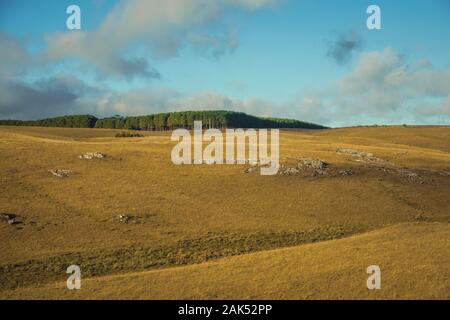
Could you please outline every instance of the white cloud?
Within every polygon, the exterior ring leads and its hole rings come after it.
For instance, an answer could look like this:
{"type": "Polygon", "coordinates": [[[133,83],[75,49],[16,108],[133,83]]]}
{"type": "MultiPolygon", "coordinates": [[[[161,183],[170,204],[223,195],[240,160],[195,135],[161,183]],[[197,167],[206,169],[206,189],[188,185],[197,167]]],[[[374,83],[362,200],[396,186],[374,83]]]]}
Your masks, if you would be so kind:
{"type": "Polygon", "coordinates": [[[441,114],[445,114],[447,103],[445,99],[450,95],[450,69],[435,69],[427,60],[421,60],[410,63],[401,55],[396,52],[390,47],[383,50],[363,53],[355,63],[349,74],[339,79],[326,88],[307,93],[291,102],[291,106],[296,110],[295,114],[301,118],[306,117],[311,120],[326,124],[350,125],[355,124],[369,124],[375,121],[381,123],[401,123],[408,120],[418,123],[427,123],[434,120],[429,117],[435,116],[435,120],[442,120],[441,114]]]}
{"type": "Polygon", "coordinates": [[[425,106],[422,105],[417,107],[415,111],[419,114],[427,117],[434,116],[443,116],[450,117],[450,95],[447,97],[439,103],[435,104],[430,103],[429,105],[425,106]]]}
{"type": "Polygon", "coordinates": [[[223,109],[239,111],[260,116],[271,116],[295,118],[300,120],[335,126],[380,123],[412,123],[429,124],[450,122],[450,69],[435,68],[427,60],[409,61],[389,47],[383,50],[363,53],[351,68],[348,74],[321,88],[303,91],[286,103],[280,103],[254,98],[244,100],[231,97],[219,92],[209,91],[188,94],[169,88],[153,87],[144,87],[127,91],[118,91],[90,86],[75,78],[62,75],[31,83],[4,77],[0,82],[0,118],[32,118],[75,113],[91,113],[98,116],[110,116],[118,113],[126,115],[140,115],[161,112],[185,110],[223,109]]]}
{"type": "Polygon", "coordinates": [[[7,35],[0,32],[0,71],[0,76],[4,76],[11,75],[15,73],[23,71],[27,67],[30,58],[20,42],[13,38],[7,35]]]}
{"type": "Polygon", "coordinates": [[[162,56],[174,56],[183,45],[191,45],[204,48],[210,47],[213,55],[218,56],[234,50],[237,44],[234,34],[229,30],[223,30],[218,33],[209,33],[201,29],[219,21],[225,8],[229,7],[240,9],[255,10],[272,4],[276,0],[220,0],[216,1],[206,0],[122,0],[115,6],[96,30],[54,34],[47,36],[48,48],[46,56],[51,59],[60,59],[70,57],[77,57],[94,64],[103,71],[114,75],[127,77],[140,76],[154,77],[158,75],[157,70],[151,69],[146,59],[136,57],[125,59],[124,52],[136,46],[138,42],[154,54],[162,56]]]}

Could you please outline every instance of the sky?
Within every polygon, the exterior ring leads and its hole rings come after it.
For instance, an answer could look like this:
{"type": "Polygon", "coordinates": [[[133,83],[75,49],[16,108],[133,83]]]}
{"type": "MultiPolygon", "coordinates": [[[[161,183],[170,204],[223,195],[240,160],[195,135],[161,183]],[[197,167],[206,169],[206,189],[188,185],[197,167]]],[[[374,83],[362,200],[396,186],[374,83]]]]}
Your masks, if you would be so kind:
{"type": "Polygon", "coordinates": [[[259,116],[271,116],[296,119],[334,127],[379,124],[450,124],[450,0],[220,0],[0,0],[0,119],[35,119],[70,114],[91,114],[101,117],[116,115],[130,116],[182,110],[235,110],[259,116]],[[368,5],[377,5],[381,11],[381,29],[369,30],[366,24],[368,5]],[[77,5],[81,12],[81,30],[68,30],[66,23],[70,15],[65,11],[69,5],[77,5]]]}

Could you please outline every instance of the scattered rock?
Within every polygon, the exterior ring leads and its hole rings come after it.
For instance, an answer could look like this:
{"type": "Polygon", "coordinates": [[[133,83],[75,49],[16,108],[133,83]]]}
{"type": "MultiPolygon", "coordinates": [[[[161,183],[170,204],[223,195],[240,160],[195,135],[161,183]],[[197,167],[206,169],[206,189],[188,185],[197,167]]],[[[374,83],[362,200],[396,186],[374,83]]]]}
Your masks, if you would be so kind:
{"type": "Polygon", "coordinates": [[[338,174],[344,176],[351,176],[355,173],[350,169],[345,169],[347,170],[342,170],[338,171],[338,174]]]}
{"type": "Polygon", "coordinates": [[[321,160],[317,159],[305,158],[301,158],[298,163],[297,165],[298,169],[306,169],[325,170],[328,165],[327,163],[321,160]]]}
{"type": "Polygon", "coordinates": [[[383,162],[383,160],[374,156],[372,153],[361,152],[353,149],[344,148],[336,149],[338,154],[350,155],[358,159],[355,161],[374,162],[383,162]]]}
{"type": "Polygon", "coordinates": [[[18,224],[21,223],[21,222],[17,216],[17,215],[9,213],[0,213],[0,221],[4,221],[8,223],[10,225],[18,224]]]}
{"type": "Polygon", "coordinates": [[[400,176],[401,176],[407,179],[408,179],[408,181],[417,183],[422,184],[424,183],[424,181],[420,175],[416,173],[409,170],[403,169],[397,170],[397,172],[400,176]]]}
{"type": "Polygon", "coordinates": [[[98,152],[90,152],[78,156],[79,159],[84,159],[91,160],[95,158],[100,159],[102,159],[106,157],[106,155],[98,152]]]}
{"type": "Polygon", "coordinates": [[[299,161],[296,167],[300,170],[312,170],[312,176],[320,176],[327,175],[326,169],[329,165],[327,163],[321,160],[317,159],[305,158],[301,158],[303,159],[299,159],[299,161]]]}
{"type": "Polygon", "coordinates": [[[399,173],[404,176],[412,179],[418,178],[419,176],[418,174],[410,171],[404,170],[399,170],[399,173]]]}
{"type": "MultiPolygon", "coordinates": [[[[279,175],[290,176],[300,175],[302,171],[310,172],[312,176],[318,176],[329,175],[326,171],[328,164],[322,160],[309,158],[297,158],[287,157],[286,159],[287,163],[280,163],[280,165],[278,173],[279,175]]],[[[247,173],[255,172],[252,166],[245,171],[247,173]]]]}
{"type": "Polygon", "coordinates": [[[128,224],[132,217],[128,215],[120,215],[118,216],[119,218],[119,222],[126,224],[128,224]]]}
{"type": "Polygon", "coordinates": [[[442,176],[450,176],[450,173],[446,171],[438,171],[438,174],[442,176]]]}
{"type": "Polygon", "coordinates": [[[68,177],[72,172],[71,170],[62,169],[59,169],[55,170],[50,170],[49,172],[55,176],[59,177],[60,178],[68,177]]]}
{"type": "Polygon", "coordinates": [[[0,220],[4,221],[8,221],[8,220],[16,218],[16,215],[15,214],[7,213],[0,213],[0,220]]]}
{"type": "Polygon", "coordinates": [[[244,173],[248,174],[256,172],[258,168],[257,166],[254,166],[250,167],[244,170],[244,173]]]}
{"type": "Polygon", "coordinates": [[[312,175],[313,177],[320,176],[328,176],[328,172],[324,170],[313,170],[312,175]]]}
{"type": "Polygon", "coordinates": [[[289,167],[284,169],[283,169],[279,171],[279,174],[282,175],[290,176],[294,175],[298,175],[300,171],[296,168],[289,167]]]}

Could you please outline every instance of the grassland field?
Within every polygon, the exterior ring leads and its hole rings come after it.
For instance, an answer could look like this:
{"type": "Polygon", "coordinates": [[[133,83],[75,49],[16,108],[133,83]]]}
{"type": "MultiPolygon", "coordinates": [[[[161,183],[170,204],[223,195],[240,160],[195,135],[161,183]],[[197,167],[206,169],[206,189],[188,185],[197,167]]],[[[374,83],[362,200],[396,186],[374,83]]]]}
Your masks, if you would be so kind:
{"type": "Polygon", "coordinates": [[[305,173],[293,176],[245,174],[246,165],[220,165],[174,166],[169,158],[173,145],[167,132],[143,132],[144,138],[115,138],[117,130],[22,127],[2,126],[0,130],[0,212],[16,213],[23,222],[15,225],[0,222],[0,298],[112,299],[204,298],[349,299],[450,299],[450,126],[396,126],[362,127],[309,131],[282,131],[280,137],[281,161],[287,165],[291,159],[306,157],[323,160],[329,164],[329,176],[315,176],[305,173]],[[66,290],[66,268],[73,263],[82,266],[83,288],[77,292],[66,290]],[[382,290],[369,291],[366,286],[366,267],[372,264],[379,264],[383,273],[382,290]],[[372,154],[383,162],[369,163],[335,151],[340,148],[349,148],[372,154]],[[82,160],[77,156],[87,152],[101,152],[108,156],[104,159],[82,160]],[[58,178],[48,172],[55,169],[69,169],[74,172],[68,178],[58,178]],[[120,223],[118,215],[130,215],[130,223],[120,223]],[[338,173],[348,169],[354,174],[347,176],[338,173]],[[414,180],[403,172],[414,172],[414,180]]]}

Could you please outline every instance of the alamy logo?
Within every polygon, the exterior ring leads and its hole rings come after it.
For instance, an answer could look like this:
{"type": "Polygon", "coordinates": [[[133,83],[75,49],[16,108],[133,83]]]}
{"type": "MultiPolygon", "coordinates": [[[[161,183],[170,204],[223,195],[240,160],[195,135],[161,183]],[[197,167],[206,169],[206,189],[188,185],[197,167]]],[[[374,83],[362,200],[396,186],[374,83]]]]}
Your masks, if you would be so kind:
{"type": "Polygon", "coordinates": [[[380,30],[381,28],[381,8],[377,5],[370,5],[367,9],[367,14],[371,14],[370,15],[367,19],[366,24],[368,29],[371,30],[380,30]]]}
{"type": "Polygon", "coordinates": [[[260,169],[261,175],[276,175],[279,169],[279,129],[270,129],[270,154],[269,156],[268,129],[225,129],[225,140],[221,130],[217,129],[208,129],[203,133],[202,121],[195,121],[193,143],[190,131],[183,129],[177,129],[172,132],[171,140],[179,142],[172,150],[171,155],[172,162],[176,165],[206,164],[210,165],[217,164],[244,164],[259,165],[260,169]],[[210,143],[203,149],[203,141],[210,143]],[[224,160],[224,142],[226,155],[224,160]],[[192,155],[192,143],[193,145],[193,158],[192,155]],[[248,139],[248,149],[246,144],[248,139]]]}
{"type": "Polygon", "coordinates": [[[79,266],[75,265],[72,265],[67,268],[66,273],[70,275],[67,280],[66,284],[68,289],[71,290],[80,290],[81,288],[81,270],[79,266]]]}
{"type": "Polygon", "coordinates": [[[377,290],[381,289],[381,270],[379,266],[377,265],[372,265],[367,268],[367,274],[371,274],[367,280],[367,288],[370,290],[377,290]]]}
{"type": "Polygon", "coordinates": [[[67,7],[66,12],[66,13],[70,15],[67,19],[66,22],[66,26],[68,30],[81,30],[81,10],[79,6],[77,5],[71,5],[67,7]]]}

